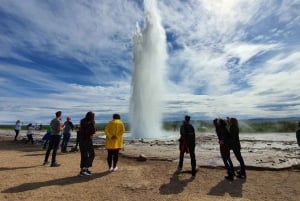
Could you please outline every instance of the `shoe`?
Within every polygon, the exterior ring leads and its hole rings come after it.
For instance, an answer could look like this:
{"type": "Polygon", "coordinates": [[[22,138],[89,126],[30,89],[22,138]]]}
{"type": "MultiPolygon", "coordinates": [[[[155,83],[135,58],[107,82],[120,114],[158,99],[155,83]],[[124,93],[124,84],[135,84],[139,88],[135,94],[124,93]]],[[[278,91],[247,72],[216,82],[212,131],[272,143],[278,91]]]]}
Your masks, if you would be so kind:
{"type": "Polygon", "coordinates": [[[178,173],[182,171],[182,167],[178,167],[177,170],[178,173]]]}
{"type": "Polygon", "coordinates": [[[110,167],[109,170],[111,172],[115,169],[112,167],[110,167]]]}
{"type": "Polygon", "coordinates": [[[80,175],[85,176],[89,176],[92,175],[88,172],[87,171],[87,170],[82,170],[80,173],[80,175]]]}
{"type": "Polygon", "coordinates": [[[225,180],[226,179],[230,181],[233,181],[234,179],[232,175],[227,175],[229,176],[225,176],[225,180]]]}
{"type": "Polygon", "coordinates": [[[53,163],[52,162],[51,167],[59,167],[61,165],[57,163],[53,163]]]}
{"type": "Polygon", "coordinates": [[[84,176],[86,175],[82,172],[84,171],[80,171],[79,176],[84,176]]]}
{"type": "Polygon", "coordinates": [[[48,161],[47,162],[46,160],[43,164],[44,166],[50,163],[48,161]]]}
{"type": "Polygon", "coordinates": [[[91,175],[92,174],[91,171],[87,170],[86,171],[87,173],[91,175]]]}
{"type": "Polygon", "coordinates": [[[242,179],[246,179],[246,175],[244,174],[239,174],[235,177],[242,179]]]}
{"type": "Polygon", "coordinates": [[[116,167],[114,168],[113,169],[114,172],[118,171],[118,167],[116,167]]]}
{"type": "Polygon", "coordinates": [[[81,172],[80,170],[79,176],[89,176],[92,175],[85,170],[82,170],[81,172]]]}

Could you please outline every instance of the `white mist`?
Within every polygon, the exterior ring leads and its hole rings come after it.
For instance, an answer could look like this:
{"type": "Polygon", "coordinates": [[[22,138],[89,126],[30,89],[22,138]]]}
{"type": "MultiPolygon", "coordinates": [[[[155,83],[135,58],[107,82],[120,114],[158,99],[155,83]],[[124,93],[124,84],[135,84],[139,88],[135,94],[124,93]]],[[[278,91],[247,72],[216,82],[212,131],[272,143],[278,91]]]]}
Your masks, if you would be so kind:
{"type": "Polygon", "coordinates": [[[166,34],[161,22],[161,18],[157,8],[157,4],[155,0],[145,0],[144,2],[145,16],[143,29],[137,24],[136,30],[133,38],[134,42],[133,53],[133,65],[132,88],[132,92],[130,106],[130,122],[132,137],[135,138],[160,138],[163,136],[162,131],[162,115],[163,103],[165,75],[167,55],[166,34]]]}

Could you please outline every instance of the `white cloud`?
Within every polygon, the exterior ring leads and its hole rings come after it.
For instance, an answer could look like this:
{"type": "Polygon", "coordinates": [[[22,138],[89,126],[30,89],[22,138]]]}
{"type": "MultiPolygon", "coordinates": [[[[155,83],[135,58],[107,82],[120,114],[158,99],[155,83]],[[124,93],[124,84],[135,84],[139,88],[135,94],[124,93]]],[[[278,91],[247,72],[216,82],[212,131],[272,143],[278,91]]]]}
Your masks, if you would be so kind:
{"type": "MultiPolygon", "coordinates": [[[[298,10],[300,1],[290,0],[280,2],[269,0],[256,1],[238,0],[224,0],[220,1],[202,0],[177,1],[169,0],[158,0],[158,7],[162,16],[162,21],[170,38],[169,45],[168,89],[165,99],[170,103],[165,106],[165,113],[180,114],[187,112],[212,117],[219,115],[236,114],[244,117],[269,116],[299,116],[299,102],[296,94],[299,84],[299,36],[300,16],[298,10]],[[275,105],[287,105],[276,108],[275,105]]],[[[89,110],[95,110],[104,115],[108,115],[113,111],[120,111],[125,114],[128,110],[131,86],[132,54],[132,38],[136,22],[143,22],[143,11],[140,2],[128,0],[79,1],[65,2],[28,1],[24,2],[3,0],[0,8],[13,16],[7,19],[10,35],[0,32],[1,49],[0,57],[20,61],[20,64],[0,60],[0,95],[7,94],[1,101],[0,106],[14,123],[16,116],[27,118],[29,112],[33,120],[41,116],[47,117],[59,108],[79,116],[89,110]],[[40,54],[62,60],[72,59],[83,65],[77,65],[93,73],[83,82],[75,82],[80,76],[74,78],[74,82],[66,82],[61,78],[43,70],[29,69],[31,64],[40,65],[33,60],[40,54]],[[33,91],[27,91],[25,87],[9,77],[27,82],[38,88],[44,88],[53,92],[41,95],[33,91]],[[16,98],[19,94],[23,94],[22,100],[16,98]],[[37,101],[36,96],[41,96],[37,101]]],[[[51,69],[58,68],[53,64],[48,64],[51,69]]],[[[6,114],[4,118],[0,116],[0,122],[6,121],[6,114]]]]}

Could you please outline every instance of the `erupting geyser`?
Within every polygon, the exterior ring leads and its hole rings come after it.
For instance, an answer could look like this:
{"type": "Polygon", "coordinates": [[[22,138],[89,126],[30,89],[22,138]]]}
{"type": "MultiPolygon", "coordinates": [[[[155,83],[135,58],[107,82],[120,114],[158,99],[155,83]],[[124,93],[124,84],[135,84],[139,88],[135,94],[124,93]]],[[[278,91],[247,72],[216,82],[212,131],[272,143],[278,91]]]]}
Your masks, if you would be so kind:
{"type": "Polygon", "coordinates": [[[131,121],[130,121],[132,137],[135,138],[162,138],[162,111],[164,91],[165,87],[164,85],[167,55],[166,34],[161,22],[161,18],[158,11],[156,1],[154,0],[145,0],[144,3],[145,14],[144,27],[142,30],[137,23],[136,32],[134,33],[133,64],[132,91],[130,106],[130,115],[131,121]]]}

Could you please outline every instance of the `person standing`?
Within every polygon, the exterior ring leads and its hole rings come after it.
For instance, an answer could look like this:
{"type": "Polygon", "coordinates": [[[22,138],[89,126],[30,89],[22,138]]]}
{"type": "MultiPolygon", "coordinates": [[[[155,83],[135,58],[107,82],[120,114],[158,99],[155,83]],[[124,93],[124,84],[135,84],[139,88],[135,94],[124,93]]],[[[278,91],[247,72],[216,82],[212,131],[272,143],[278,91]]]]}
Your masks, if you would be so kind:
{"type": "Polygon", "coordinates": [[[17,138],[20,132],[21,128],[21,124],[20,120],[17,120],[15,126],[15,136],[14,141],[17,141],[17,138]]]}
{"type": "Polygon", "coordinates": [[[107,150],[107,160],[109,171],[117,171],[118,169],[117,163],[118,163],[119,154],[119,150],[123,148],[123,136],[125,131],[125,127],[123,123],[119,114],[113,114],[113,120],[109,121],[105,128],[105,133],[106,137],[105,146],[107,150]]]}
{"type": "Polygon", "coordinates": [[[86,176],[84,175],[90,176],[91,172],[89,171],[89,167],[93,167],[92,166],[95,156],[92,137],[95,133],[96,132],[95,123],[95,115],[93,112],[89,111],[88,113],[87,111],[85,118],[81,119],[80,123],[79,138],[79,146],[81,155],[80,166],[80,171],[79,176],[86,176]]]}
{"type": "Polygon", "coordinates": [[[229,145],[231,150],[232,149],[236,157],[240,164],[240,171],[237,172],[237,177],[240,178],[245,179],[246,177],[246,173],[245,166],[243,158],[241,154],[241,146],[239,136],[239,131],[238,120],[235,118],[229,118],[229,126],[230,140],[229,145]]]}
{"type": "Polygon", "coordinates": [[[298,129],[296,131],[296,137],[299,148],[300,146],[300,120],[298,123],[298,129]]]}
{"type": "Polygon", "coordinates": [[[195,132],[194,128],[190,123],[190,116],[186,115],[185,118],[185,119],[181,127],[180,128],[180,137],[179,142],[180,154],[178,167],[178,171],[179,173],[182,169],[183,168],[184,156],[185,153],[189,153],[190,154],[192,173],[193,178],[196,174],[196,165],[195,146],[195,132]]]}
{"type": "Polygon", "coordinates": [[[70,118],[69,115],[64,123],[65,128],[64,129],[63,134],[63,138],[61,146],[61,152],[66,153],[67,151],[67,147],[71,134],[72,129],[73,131],[74,126],[71,120],[71,116],[70,118]]]}
{"type": "Polygon", "coordinates": [[[51,130],[51,136],[48,148],[46,152],[44,161],[43,165],[45,165],[49,163],[48,161],[49,155],[52,149],[52,154],[51,167],[57,167],[61,165],[57,163],[56,160],[57,149],[58,149],[61,137],[61,132],[64,128],[66,126],[62,125],[61,119],[62,113],[61,111],[57,111],[56,113],[56,117],[50,122],[51,130]]]}
{"type": "Polygon", "coordinates": [[[26,145],[28,142],[31,142],[32,145],[34,142],[33,138],[34,130],[34,125],[33,127],[32,123],[31,123],[27,125],[27,138],[28,138],[25,142],[26,145]]]}
{"type": "Polygon", "coordinates": [[[227,171],[228,176],[225,176],[225,179],[232,181],[234,178],[234,171],[233,164],[230,157],[229,138],[229,130],[228,132],[226,125],[227,127],[226,121],[222,119],[214,119],[213,122],[219,142],[220,149],[220,153],[226,169],[227,171]]]}

